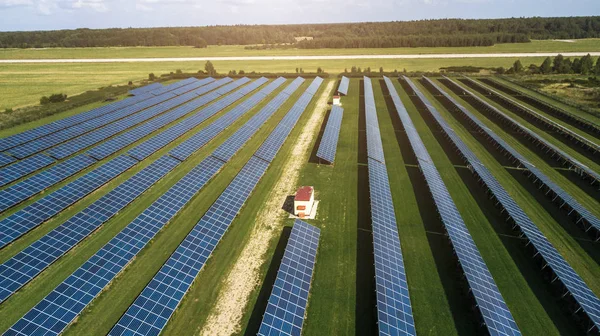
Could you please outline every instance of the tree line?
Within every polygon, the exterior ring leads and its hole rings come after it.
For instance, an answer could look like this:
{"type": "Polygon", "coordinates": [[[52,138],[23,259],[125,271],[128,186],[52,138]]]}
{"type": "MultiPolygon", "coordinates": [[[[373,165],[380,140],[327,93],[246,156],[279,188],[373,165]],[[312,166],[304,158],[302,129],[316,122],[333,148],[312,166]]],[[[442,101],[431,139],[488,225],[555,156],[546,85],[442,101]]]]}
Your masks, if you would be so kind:
{"type": "Polygon", "coordinates": [[[343,48],[376,47],[463,46],[485,46],[497,43],[518,42],[527,42],[531,39],[572,39],[600,37],[600,16],[587,17],[483,19],[479,20],[450,19],[410,21],[327,24],[261,25],[212,26],[200,27],[101,29],[88,29],[17,32],[0,32],[0,48],[65,47],[155,46],[184,46],[205,47],[209,45],[243,45],[292,44],[300,48],[343,48]],[[296,42],[295,37],[313,37],[313,39],[296,42]]]}
{"type": "Polygon", "coordinates": [[[526,69],[523,65],[520,60],[515,61],[512,67],[505,72],[508,73],[515,73],[544,74],[571,74],[594,75],[600,75],[600,57],[595,62],[590,54],[586,55],[581,58],[574,58],[572,61],[570,58],[566,58],[560,54],[553,58],[547,57],[540,65],[530,64],[526,69]]]}

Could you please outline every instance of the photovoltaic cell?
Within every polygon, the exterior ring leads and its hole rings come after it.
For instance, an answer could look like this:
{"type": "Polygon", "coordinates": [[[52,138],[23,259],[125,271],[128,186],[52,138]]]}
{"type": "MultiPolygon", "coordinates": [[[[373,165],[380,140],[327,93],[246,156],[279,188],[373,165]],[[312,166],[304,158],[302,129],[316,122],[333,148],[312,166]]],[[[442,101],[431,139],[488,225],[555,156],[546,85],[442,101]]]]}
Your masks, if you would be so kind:
{"type": "Polygon", "coordinates": [[[151,164],[87,207],[4,263],[0,265],[0,303],[4,301],[29,281],[37,276],[47,267],[71,249],[142,194],[146,190],[163,177],[181,162],[168,156],[164,156],[151,164]]]}
{"type": "Polygon", "coordinates": [[[150,92],[150,91],[158,89],[163,87],[163,85],[155,82],[155,83],[150,84],[139,88],[134,89],[129,91],[130,94],[137,95],[150,92]]]}
{"type": "Polygon", "coordinates": [[[120,156],[82,176],[52,193],[42,198],[19,211],[0,221],[0,230],[3,234],[0,238],[0,248],[4,247],[25,233],[41,224],[74,203],[81,199],[127,170],[137,163],[136,159],[126,156],[120,156]]]}
{"type": "Polygon", "coordinates": [[[37,170],[52,164],[55,160],[43,154],[38,154],[10,165],[4,167],[0,169],[0,186],[3,186],[19,179],[37,170]]]}
{"type": "Polygon", "coordinates": [[[345,95],[349,94],[348,93],[350,79],[342,75],[338,89],[338,93],[345,95]]]}
{"type": "Polygon", "coordinates": [[[317,152],[316,156],[330,163],[334,162],[341,126],[343,114],[343,109],[338,106],[333,106],[328,119],[326,127],[323,134],[319,148],[317,152]]]}
{"type": "Polygon", "coordinates": [[[16,159],[6,154],[2,153],[0,153],[0,167],[7,165],[16,161],[16,159]]]}
{"type": "Polygon", "coordinates": [[[262,336],[279,335],[301,335],[312,277],[316,260],[316,256],[320,234],[319,229],[300,220],[296,219],[287,244],[268,303],[258,334],[262,336]]]}
{"type": "MultiPolygon", "coordinates": [[[[452,244],[477,305],[488,331],[492,335],[521,335],[520,331],[482,257],[436,167],[431,161],[418,160],[420,167],[452,244]]],[[[404,79],[427,109],[436,120],[441,120],[441,116],[437,110],[408,78],[404,76],[404,79]]],[[[474,156],[455,133],[448,124],[444,122],[444,129],[449,137],[454,141],[461,141],[460,151],[474,156]]],[[[395,105],[401,105],[402,103],[391,81],[385,78],[389,90],[395,105]]],[[[416,137],[410,138],[410,143],[423,142],[417,133],[416,137]]],[[[399,108],[398,113],[406,113],[405,108],[399,108]]],[[[404,118],[411,118],[407,114],[404,118]]]]}
{"type": "Polygon", "coordinates": [[[16,205],[24,201],[47,188],[60,182],[95,163],[97,161],[85,155],[79,155],[57,164],[54,166],[19,182],[14,185],[0,191],[0,212],[16,205]]]}
{"type": "Polygon", "coordinates": [[[380,157],[374,158],[369,154],[368,160],[369,180],[369,185],[375,266],[376,291],[379,335],[416,335],[414,321],[403,260],[390,186],[384,159],[371,82],[367,76],[363,80],[365,97],[367,128],[367,145],[371,147],[371,153],[375,152],[380,157]]]}

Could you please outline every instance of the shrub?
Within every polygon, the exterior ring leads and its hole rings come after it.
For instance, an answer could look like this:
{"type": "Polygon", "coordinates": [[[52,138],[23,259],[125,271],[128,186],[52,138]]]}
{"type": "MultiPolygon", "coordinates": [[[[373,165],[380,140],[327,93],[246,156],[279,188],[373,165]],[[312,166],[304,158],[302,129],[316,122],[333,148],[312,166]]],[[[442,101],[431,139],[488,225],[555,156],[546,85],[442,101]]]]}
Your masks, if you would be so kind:
{"type": "Polygon", "coordinates": [[[50,103],[50,101],[48,97],[47,96],[43,96],[42,98],[41,96],[40,103],[42,105],[46,105],[50,103]]]}
{"type": "Polygon", "coordinates": [[[156,77],[154,73],[150,73],[149,76],[149,80],[151,81],[153,81],[157,78],[156,77]]]}

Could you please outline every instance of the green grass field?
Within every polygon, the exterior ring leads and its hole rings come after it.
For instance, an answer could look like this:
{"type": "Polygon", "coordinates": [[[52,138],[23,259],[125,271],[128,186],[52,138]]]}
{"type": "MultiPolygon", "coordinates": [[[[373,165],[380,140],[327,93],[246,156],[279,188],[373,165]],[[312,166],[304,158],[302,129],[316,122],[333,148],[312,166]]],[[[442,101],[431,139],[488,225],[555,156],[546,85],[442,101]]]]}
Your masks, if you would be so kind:
{"type": "MultiPolygon", "coordinates": [[[[361,80],[352,78],[348,97],[343,98],[344,115],[335,164],[330,166],[311,161],[302,163],[298,185],[314,185],[320,202],[317,220],[307,221],[321,228],[321,238],[303,335],[365,335],[376,331],[370,211],[366,157],[364,109],[361,105],[361,80]]],[[[415,161],[403,127],[380,78],[373,78],[373,88],[417,331],[421,335],[475,335],[480,333],[466,290],[446,235],[415,161]]],[[[440,173],[504,298],[524,335],[580,335],[569,315],[547,285],[523,240],[517,236],[433,123],[427,112],[417,107],[397,80],[394,84],[415,126],[440,173]]],[[[103,335],[108,332],[187,234],[281,119],[308,85],[308,80],[224,168],[151,242],[66,331],[66,335],[103,335]]],[[[453,112],[447,110],[423,85],[414,81],[443,116],[596,294],[600,296],[600,245],[593,242],[548,201],[543,200],[522,175],[499,157],[496,152],[453,112]]],[[[281,176],[294,142],[324,89],[325,82],[265,175],[201,272],[166,327],[164,335],[198,334],[214,308],[224,280],[249,240],[257,214],[281,176]]],[[[202,149],[196,153],[0,306],[0,331],[6,330],[179,179],[222,143],[291,81],[285,84],[202,149]]],[[[0,251],[0,263],[5,261],[192,135],[228,111],[229,107],[97,191],[0,251]]],[[[596,215],[600,217],[600,202],[537,153],[521,142],[518,136],[489,119],[434,79],[448,92],[534,164],[596,215]]],[[[242,319],[241,333],[250,333],[257,320],[252,309],[263,301],[260,284],[252,293],[242,319]]],[[[270,262],[280,242],[281,231],[293,221],[282,220],[269,244],[267,255],[261,266],[261,279],[265,279],[268,270],[279,266],[270,262]]],[[[501,109],[596,170],[600,167],[508,111],[501,109]]],[[[7,136],[80,111],[62,114],[1,132],[0,136],[7,136]]],[[[71,181],[74,177],[0,216],[5,217],[71,181]]],[[[308,149],[314,154],[318,145],[316,136],[308,149]]],[[[107,159],[123,154],[136,143],[107,159]]]]}
{"type": "Polygon", "coordinates": [[[483,53],[547,52],[588,52],[600,50],[600,39],[582,39],[569,42],[547,40],[535,40],[530,43],[513,43],[499,44],[487,47],[439,47],[401,48],[367,48],[345,49],[295,49],[247,50],[242,46],[210,46],[206,48],[180,47],[120,47],[98,48],[56,48],[34,49],[0,49],[0,59],[65,59],[72,58],[76,59],[85,58],[143,58],[166,57],[201,57],[212,56],[217,57],[240,56],[268,56],[275,55],[280,56],[313,55],[368,55],[391,54],[483,53]]]}

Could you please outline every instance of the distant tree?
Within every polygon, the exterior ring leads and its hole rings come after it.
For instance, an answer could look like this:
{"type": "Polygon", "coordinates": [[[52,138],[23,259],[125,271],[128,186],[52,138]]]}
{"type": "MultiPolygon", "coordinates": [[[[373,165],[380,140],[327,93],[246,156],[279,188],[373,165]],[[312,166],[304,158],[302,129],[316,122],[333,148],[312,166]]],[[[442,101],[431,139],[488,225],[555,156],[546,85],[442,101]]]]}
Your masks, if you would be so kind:
{"type": "Polygon", "coordinates": [[[559,54],[554,58],[553,63],[553,71],[557,73],[561,73],[561,68],[564,61],[564,56],[561,54],[559,54]]]}
{"type": "Polygon", "coordinates": [[[513,73],[520,73],[522,72],[524,68],[520,60],[516,60],[513,65],[513,73]]]}
{"type": "Polygon", "coordinates": [[[129,86],[132,86],[133,84],[132,80],[131,82],[130,80],[128,83],[129,86]]]}
{"type": "Polygon", "coordinates": [[[593,71],[596,75],[600,75],[600,58],[598,58],[596,62],[596,64],[593,70],[593,71]]]}
{"type": "Polygon", "coordinates": [[[497,67],[499,68],[495,68],[497,69],[495,70],[497,74],[502,74],[506,73],[506,69],[503,67],[497,67]]]}
{"type": "Polygon", "coordinates": [[[384,71],[383,67],[380,67],[379,71],[382,75],[384,72],[384,71]]]}
{"type": "Polygon", "coordinates": [[[14,112],[12,108],[6,108],[5,111],[6,114],[10,114],[14,112]]]}
{"type": "Polygon", "coordinates": [[[592,58],[590,54],[585,55],[581,60],[581,69],[580,73],[584,75],[588,75],[592,73],[593,71],[594,63],[592,58]]]}
{"type": "Polygon", "coordinates": [[[42,98],[41,96],[40,103],[42,105],[46,105],[50,103],[50,101],[48,97],[47,96],[43,96],[42,98]]]}
{"type": "Polygon", "coordinates": [[[543,62],[540,67],[540,73],[545,74],[550,74],[552,71],[552,59],[549,57],[547,57],[543,62]]]}
{"type": "Polygon", "coordinates": [[[67,95],[65,94],[57,93],[59,94],[53,94],[49,97],[48,98],[51,103],[56,103],[65,101],[67,99],[67,95]]]}
{"type": "Polygon", "coordinates": [[[348,71],[346,67],[344,70],[344,73],[348,73],[348,71]]]}
{"type": "Polygon", "coordinates": [[[398,74],[398,70],[396,69],[394,69],[394,72],[393,72],[396,77],[398,74]]]}
{"type": "Polygon", "coordinates": [[[407,73],[407,72],[406,68],[403,68],[403,72],[406,73],[407,73]]]}
{"type": "Polygon", "coordinates": [[[365,73],[371,73],[371,69],[372,68],[369,67],[365,68],[365,73]]]}
{"type": "Polygon", "coordinates": [[[205,65],[205,70],[208,75],[211,76],[217,75],[217,72],[212,62],[208,61],[207,61],[205,65]]]}
{"type": "Polygon", "coordinates": [[[204,38],[197,36],[199,37],[196,37],[193,43],[192,42],[193,47],[198,48],[207,48],[208,44],[206,40],[204,38]]]}
{"type": "Polygon", "coordinates": [[[151,81],[153,81],[157,78],[156,77],[154,73],[150,73],[149,76],[149,80],[151,81]]]}
{"type": "Polygon", "coordinates": [[[572,73],[572,62],[568,57],[561,62],[561,65],[559,69],[559,73],[563,74],[567,74],[572,73]]]}
{"type": "Polygon", "coordinates": [[[362,71],[361,67],[358,67],[357,69],[357,73],[362,73],[362,71]]]}
{"type": "Polygon", "coordinates": [[[304,72],[303,68],[300,68],[300,73],[303,74],[304,72]]]}
{"type": "Polygon", "coordinates": [[[244,75],[245,73],[245,71],[243,70],[239,70],[238,74],[240,75],[244,75]]]}
{"type": "Polygon", "coordinates": [[[535,64],[530,64],[528,68],[528,72],[531,74],[539,74],[540,71],[539,67],[535,64]]]}
{"type": "Polygon", "coordinates": [[[176,74],[182,74],[183,73],[181,69],[177,69],[176,72],[176,74]]]}
{"type": "Polygon", "coordinates": [[[352,66],[351,71],[352,74],[357,73],[357,67],[356,66],[352,66]]]}
{"type": "Polygon", "coordinates": [[[299,73],[299,69],[297,66],[296,71],[297,75],[299,73]]]}
{"type": "Polygon", "coordinates": [[[581,73],[582,67],[581,59],[577,58],[576,57],[573,61],[572,66],[572,72],[577,73],[581,73]]]}
{"type": "Polygon", "coordinates": [[[321,67],[318,67],[317,72],[319,74],[323,73],[323,71],[321,67]]]}

